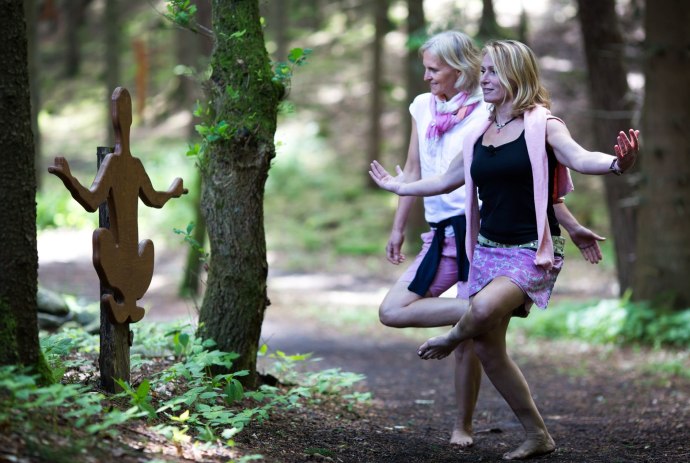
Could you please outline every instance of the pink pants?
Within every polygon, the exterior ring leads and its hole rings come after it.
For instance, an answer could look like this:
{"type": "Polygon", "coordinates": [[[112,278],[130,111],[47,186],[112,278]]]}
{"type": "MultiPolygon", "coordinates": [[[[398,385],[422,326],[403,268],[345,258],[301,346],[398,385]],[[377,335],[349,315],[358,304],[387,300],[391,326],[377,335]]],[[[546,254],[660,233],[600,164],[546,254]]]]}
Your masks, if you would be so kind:
{"type": "MultiPolygon", "coordinates": [[[[429,292],[432,297],[438,297],[457,283],[457,298],[468,299],[468,289],[467,282],[462,282],[458,281],[458,270],[456,258],[457,251],[454,236],[445,236],[442,255],[437,272],[429,288],[429,292]]],[[[436,231],[432,230],[421,235],[423,243],[422,249],[410,266],[397,281],[409,283],[414,279],[418,268],[429,248],[435,232],[436,231]]]]}

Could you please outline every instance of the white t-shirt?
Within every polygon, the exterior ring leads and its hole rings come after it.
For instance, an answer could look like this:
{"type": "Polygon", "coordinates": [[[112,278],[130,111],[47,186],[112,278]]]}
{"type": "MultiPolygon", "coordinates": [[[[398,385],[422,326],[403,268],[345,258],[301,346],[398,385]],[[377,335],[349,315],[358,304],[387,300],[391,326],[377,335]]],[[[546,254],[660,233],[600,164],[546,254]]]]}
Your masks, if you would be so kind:
{"type": "MultiPolygon", "coordinates": [[[[430,142],[426,137],[427,128],[432,119],[430,104],[431,93],[422,94],[416,97],[409,108],[411,115],[416,122],[422,178],[439,175],[446,172],[451,162],[462,150],[464,138],[479,124],[487,120],[489,113],[483,101],[482,93],[478,90],[468,99],[467,104],[477,101],[480,102],[469,115],[442,136],[435,146],[430,146],[430,142]]],[[[465,185],[449,193],[424,198],[425,218],[428,222],[436,223],[453,216],[465,214],[465,185]]],[[[446,229],[446,236],[453,236],[452,226],[446,229]]]]}

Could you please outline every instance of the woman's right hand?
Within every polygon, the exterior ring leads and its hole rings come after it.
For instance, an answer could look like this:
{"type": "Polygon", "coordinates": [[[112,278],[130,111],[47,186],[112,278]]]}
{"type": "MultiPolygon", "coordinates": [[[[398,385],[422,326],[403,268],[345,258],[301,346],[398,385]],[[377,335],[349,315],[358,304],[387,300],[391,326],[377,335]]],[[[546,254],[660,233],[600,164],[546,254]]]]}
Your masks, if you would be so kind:
{"type": "Polygon", "coordinates": [[[380,188],[398,194],[401,187],[405,182],[404,179],[404,174],[400,166],[396,166],[397,176],[393,177],[378,161],[374,160],[370,165],[371,169],[369,174],[373,180],[380,188]]]}
{"type": "Polygon", "coordinates": [[[386,256],[389,261],[393,264],[398,265],[405,261],[406,257],[401,251],[404,240],[404,234],[398,231],[392,231],[390,236],[386,248],[386,256]]]}

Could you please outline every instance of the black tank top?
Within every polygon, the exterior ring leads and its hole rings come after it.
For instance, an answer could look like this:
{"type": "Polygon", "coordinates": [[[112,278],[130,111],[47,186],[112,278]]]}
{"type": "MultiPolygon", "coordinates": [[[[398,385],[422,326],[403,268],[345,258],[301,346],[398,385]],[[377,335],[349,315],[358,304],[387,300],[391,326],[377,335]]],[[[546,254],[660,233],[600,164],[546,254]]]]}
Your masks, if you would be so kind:
{"type": "MultiPolygon", "coordinates": [[[[471,172],[472,178],[478,189],[479,198],[482,202],[480,214],[481,220],[480,233],[488,239],[505,244],[520,244],[538,239],[534,198],[532,170],[523,130],[517,139],[497,147],[483,145],[483,136],[475,143],[471,172]]],[[[553,197],[549,193],[547,209],[547,218],[552,236],[560,236],[560,229],[553,210],[553,197]]],[[[547,145],[549,185],[549,192],[553,192],[554,178],[557,161],[551,148],[547,145]]]]}

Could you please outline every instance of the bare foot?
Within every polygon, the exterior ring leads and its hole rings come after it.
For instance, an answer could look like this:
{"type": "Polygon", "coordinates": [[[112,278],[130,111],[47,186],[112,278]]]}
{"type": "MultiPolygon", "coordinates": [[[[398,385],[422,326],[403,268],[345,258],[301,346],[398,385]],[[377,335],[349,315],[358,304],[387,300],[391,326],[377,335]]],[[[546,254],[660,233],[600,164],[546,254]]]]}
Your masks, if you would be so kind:
{"type": "Polygon", "coordinates": [[[457,347],[459,343],[452,335],[452,330],[447,333],[436,337],[431,338],[419,347],[418,352],[419,357],[423,359],[441,359],[447,356],[457,347]]]}
{"type": "Polygon", "coordinates": [[[554,441],[548,433],[529,435],[527,439],[515,450],[502,455],[504,460],[517,460],[526,459],[550,453],[554,451],[556,447],[554,441]]]}
{"type": "Polygon", "coordinates": [[[471,447],[474,443],[471,429],[466,429],[461,426],[456,424],[452,432],[450,443],[451,445],[455,445],[461,448],[467,448],[471,447]]]}

